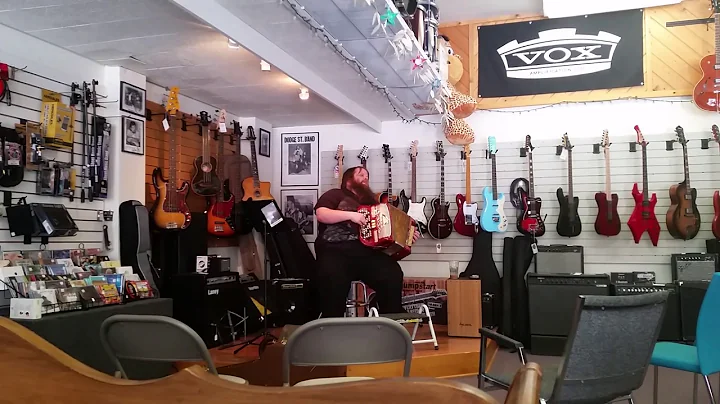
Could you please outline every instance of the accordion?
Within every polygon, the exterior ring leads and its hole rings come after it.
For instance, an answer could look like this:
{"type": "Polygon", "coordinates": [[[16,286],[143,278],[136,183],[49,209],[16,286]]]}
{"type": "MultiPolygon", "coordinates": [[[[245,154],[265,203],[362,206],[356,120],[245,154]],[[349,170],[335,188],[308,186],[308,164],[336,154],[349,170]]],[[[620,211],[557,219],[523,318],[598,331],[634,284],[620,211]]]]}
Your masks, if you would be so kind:
{"type": "Polygon", "coordinates": [[[413,219],[401,210],[389,204],[379,204],[375,205],[363,205],[358,207],[358,212],[363,214],[366,219],[366,224],[361,226],[359,230],[359,238],[362,244],[369,247],[379,249],[396,260],[400,260],[407,256],[411,253],[411,248],[415,227],[413,219]]]}

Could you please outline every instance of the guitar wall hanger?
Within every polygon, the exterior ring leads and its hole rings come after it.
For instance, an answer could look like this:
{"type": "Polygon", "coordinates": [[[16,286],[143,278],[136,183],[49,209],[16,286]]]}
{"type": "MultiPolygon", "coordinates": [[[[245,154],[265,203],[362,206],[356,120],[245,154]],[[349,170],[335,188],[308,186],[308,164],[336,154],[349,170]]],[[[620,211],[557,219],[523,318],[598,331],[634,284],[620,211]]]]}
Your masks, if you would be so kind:
{"type": "Polygon", "coordinates": [[[635,142],[629,142],[629,152],[631,152],[633,153],[637,151],[637,143],[635,142]]]}
{"type": "Polygon", "coordinates": [[[189,130],[186,128],[197,126],[198,128],[198,135],[202,137],[202,126],[199,121],[193,124],[188,124],[187,122],[187,118],[190,117],[194,117],[191,115],[183,114],[182,118],[181,119],[181,131],[185,131],[189,130]]]}
{"type": "Polygon", "coordinates": [[[678,140],[667,140],[666,143],[666,151],[673,151],[674,149],[674,143],[678,140]]]}
{"type": "Polygon", "coordinates": [[[520,153],[520,157],[522,158],[526,158],[527,156],[527,149],[523,147],[522,147],[519,149],[520,153]]]}
{"type": "Polygon", "coordinates": [[[151,118],[154,116],[164,116],[165,114],[165,112],[153,113],[152,112],[149,108],[146,108],[145,115],[146,121],[150,122],[150,121],[154,120],[151,118]]]}

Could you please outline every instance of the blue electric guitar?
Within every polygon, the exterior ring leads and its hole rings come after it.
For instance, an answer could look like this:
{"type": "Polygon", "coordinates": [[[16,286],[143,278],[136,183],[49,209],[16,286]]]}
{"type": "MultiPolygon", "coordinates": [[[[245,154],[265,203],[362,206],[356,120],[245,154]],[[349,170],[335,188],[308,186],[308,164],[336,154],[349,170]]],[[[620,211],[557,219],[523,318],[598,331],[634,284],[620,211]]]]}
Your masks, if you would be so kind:
{"type": "Polygon", "coordinates": [[[486,232],[506,232],[508,225],[508,220],[504,212],[504,206],[505,198],[503,193],[497,193],[496,156],[497,150],[495,137],[491,136],[488,139],[488,151],[491,159],[492,171],[492,187],[487,187],[483,188],[484,206],[480,218],[480,225],[486,232]]]}

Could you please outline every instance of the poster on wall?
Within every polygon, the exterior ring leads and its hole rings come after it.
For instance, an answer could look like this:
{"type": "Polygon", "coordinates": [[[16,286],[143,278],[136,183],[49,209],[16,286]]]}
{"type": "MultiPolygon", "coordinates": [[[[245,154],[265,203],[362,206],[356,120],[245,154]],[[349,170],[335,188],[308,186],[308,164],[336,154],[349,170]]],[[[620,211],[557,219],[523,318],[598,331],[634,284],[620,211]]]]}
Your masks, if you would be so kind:
{"type": "Polygon", "coordinates": [[[285,189],[281,191],[282,212],[285,218],[292,219],[297,223],[299,230],[306,240],[311,241],[315,239],[317,224],[314,213],[314,207],[318,198],[318,189],[285,189]]]}
{"type": "Polygon", "coordinates": [[[281,146],[282,150],[281,157],[282,170],[281,175],[281,186],[319,186],[319,132],[310,132],[308,133],[285,133],[281,134],[281,146]]]}
{"type": "Polygon", "coordinates": [[[478,26],[478,96],[485,98],[530,95],[638,86],[644,85],[643,70],[643,10],[632,10],[575,17],[483,26],[478,26]]]}

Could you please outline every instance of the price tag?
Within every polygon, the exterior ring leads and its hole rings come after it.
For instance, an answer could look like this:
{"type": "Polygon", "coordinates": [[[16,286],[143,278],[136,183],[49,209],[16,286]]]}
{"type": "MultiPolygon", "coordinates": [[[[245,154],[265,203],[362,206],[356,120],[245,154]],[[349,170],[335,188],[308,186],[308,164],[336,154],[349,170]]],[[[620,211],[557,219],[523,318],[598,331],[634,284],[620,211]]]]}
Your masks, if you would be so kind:
{"type": "Polygon", "coordinates": [[[336,164],[333,171],[334,171],[333,175],[334,173],[334,178],[337,179],[339,178],[339,168],[336,164]]]}
{"type": "Polygon", "coordinates": [[[536,243],[532,243],[531,245],[531,249],[533,253],[533,254],[537,254],[538,252],[538,248],[536,243]]]}
{"type": "Polygon", "coordinates": [[[53,230],[53,229],[48,220],[44,220],[42,223],[43,226],[47,234],[52,234],[53,230]]]}
{"type": "Polygon", "coordinates": [[[225,122],[220,122],[219,125],[219,132],[224,133],[228,132],[227,131],[227,128],[225,122]]]}
{"type": "Polygon", "coordinates": [[[17,166],[21,166],[21,155],[22,153],[20,144],[10,142],[6,142],[5,148],[6,160],[7,165],[17,166]]]}
{"type": "Polygon", "coordinates": [[[168,131],[169,127],[170,127],[167,118],[165,118],[164,120],[163,118],[162,124],[165,131],[168,131]]]}
{"type": "Polygon", "coordinates": [[[567,154],[565,149],[562,149],[560,156],[559,155],[560,160],[565,161],[567,160],[567,154]]]}

